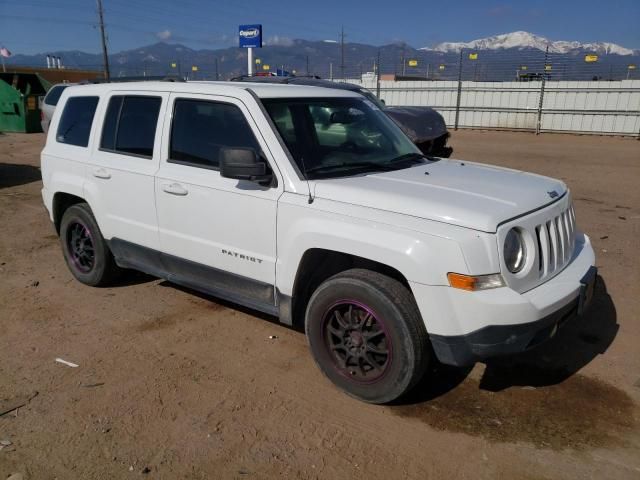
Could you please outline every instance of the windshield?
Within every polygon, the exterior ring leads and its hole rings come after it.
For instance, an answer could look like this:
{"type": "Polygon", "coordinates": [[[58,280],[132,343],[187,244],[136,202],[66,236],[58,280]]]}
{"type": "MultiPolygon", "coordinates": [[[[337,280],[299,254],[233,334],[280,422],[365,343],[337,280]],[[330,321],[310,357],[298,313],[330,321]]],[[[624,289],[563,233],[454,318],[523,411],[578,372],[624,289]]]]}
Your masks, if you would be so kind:
{"type": "Polygon", "coordinates": [[[416,162],[425,162],[420,151],[384,113],[371,102],[363,98],[320,98],[262,99],[266,108],[299,168],[309,179],[318,178],[330,178],[375,171],[386,171],[406,168],[416,162]]]}

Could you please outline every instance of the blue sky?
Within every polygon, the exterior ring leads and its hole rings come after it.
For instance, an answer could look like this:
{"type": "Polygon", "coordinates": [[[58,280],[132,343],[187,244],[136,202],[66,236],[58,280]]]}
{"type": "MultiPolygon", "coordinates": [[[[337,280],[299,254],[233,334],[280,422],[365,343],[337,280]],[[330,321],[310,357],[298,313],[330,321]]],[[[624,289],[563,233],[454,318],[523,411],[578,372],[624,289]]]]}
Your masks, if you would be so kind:
{"type": "MultiPolygon", "coordinates": [[[[265,1],[249,0],[218,1],[214,0],[103,0],[111,52],[147,45],[160,40],[183,43],[193,48],[218,48],[237,44],[237,24],[242,23],[263,23],[266,38],[284,43],[293,38],[318,39],[337,39],[342,24],[349,41],[380,45],[402,40],[415,47],[427,46],[443,41],[466,41],[486,36],[518,30],[524,30],[545,36],[553,40],[610,41],[629,48],[640,48],[640,0],[580,0],[537,0],[507,2],[474,0],[432,2],[427,0],[387,1],[324,0],[311,2],[296,0],[265,1]]],[[[15,53],[32,53],[76,49],[89,52],[99,52],[99,35],[95,27],[96,17],[95,0],[0,0],[0,43],[15,53]]]]}

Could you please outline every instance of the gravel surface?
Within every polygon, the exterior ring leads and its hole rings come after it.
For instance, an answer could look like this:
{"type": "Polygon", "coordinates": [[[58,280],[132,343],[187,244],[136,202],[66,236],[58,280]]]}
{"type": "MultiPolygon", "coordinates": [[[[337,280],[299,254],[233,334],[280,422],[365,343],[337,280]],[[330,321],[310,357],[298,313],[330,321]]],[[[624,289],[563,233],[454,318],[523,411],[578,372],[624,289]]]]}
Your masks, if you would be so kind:
{"type": "Polygon", "coordinates": [[[560,178],[571,186],[579,225],[593,238],[601,278],[590,314],[567,325],[553,340],[526,354],[476,365],[473,369],[437,368],[403,404],[385,407],[362,404],[337,391],[317,370],[309,354],[304,334],[277,324],[274,319],[141,274],[132,274],[114,288],[92,289],[73,280],[64,263],[58,240],[40,199],[39,155],[44,135],[0,135],[0,413],[0,448],[0,478],[49,479],[117,479],[139,476],[168,479],[243,478],[401,479],[452,478],[489,479],[640,478],[640,241],[640,142],[634,139],[500,132],[460,131],[453,134],[454,157],[512,167],[560,178]]]}

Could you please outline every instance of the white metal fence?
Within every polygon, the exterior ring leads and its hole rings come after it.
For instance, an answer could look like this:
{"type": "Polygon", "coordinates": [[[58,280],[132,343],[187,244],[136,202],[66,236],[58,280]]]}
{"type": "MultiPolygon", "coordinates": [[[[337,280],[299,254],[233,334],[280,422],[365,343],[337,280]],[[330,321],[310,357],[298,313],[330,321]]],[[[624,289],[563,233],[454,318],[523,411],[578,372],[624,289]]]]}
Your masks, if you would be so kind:
{"type": "MultiPolygon", "coordinates": [[[[390,106],[431,106],[441,113],[450,127],[456,127],[456,112],[458,117],[457,126],[461,128],[485,128],[550,132],[566,132],[588,134],[640,136],[640,80],[604,81],[555,81],[515,82],[485,82],[463,81],[459,85],[457,81],[390,81],[380,80],[379,96],[390,106]]],[[[346,80],[362,85],[376,93],[378,84],[374,78],[363,80],[346,80]]]]}

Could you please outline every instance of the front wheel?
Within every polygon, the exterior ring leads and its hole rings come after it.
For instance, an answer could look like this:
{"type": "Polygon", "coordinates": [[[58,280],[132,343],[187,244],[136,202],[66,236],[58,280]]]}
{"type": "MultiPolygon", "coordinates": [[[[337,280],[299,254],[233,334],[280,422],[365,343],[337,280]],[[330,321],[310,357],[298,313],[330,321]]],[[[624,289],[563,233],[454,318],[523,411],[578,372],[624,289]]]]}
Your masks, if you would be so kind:
{"type": "Polygon", "coordinates": [[[366,402],[381,404],[391,402],[409,391],[422,377],[428,366],[430,355],[429,344],[425,327],[412,295],[405,286],[396,280],[373,271],[358,269],[352,269],[333,276],[319,286],[312,296],[307,307],[305,323],[308,340],[314,358],[320,369],[331,381],[348,394],[366,402]]]}

